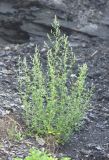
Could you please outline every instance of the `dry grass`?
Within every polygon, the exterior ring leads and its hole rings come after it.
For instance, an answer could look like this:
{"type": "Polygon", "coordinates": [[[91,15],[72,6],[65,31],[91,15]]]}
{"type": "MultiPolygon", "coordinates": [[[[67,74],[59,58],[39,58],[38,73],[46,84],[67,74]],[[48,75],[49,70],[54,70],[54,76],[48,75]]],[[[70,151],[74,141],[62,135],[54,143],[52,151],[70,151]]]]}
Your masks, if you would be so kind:
{"type": "Polygon", "coordinates": [[[1,141],[6,138],[10,139],[9,138],[9,136],[8,132],[11,131],[12,131],[13,127],[15,130],[17,134],[17,131],[21,131],[22,133],[22,128],[20,124],[16,121],[14,116],[12,115],[7,115],[5,116],[1,119],[0,120],[0,141],[1,141]]]}

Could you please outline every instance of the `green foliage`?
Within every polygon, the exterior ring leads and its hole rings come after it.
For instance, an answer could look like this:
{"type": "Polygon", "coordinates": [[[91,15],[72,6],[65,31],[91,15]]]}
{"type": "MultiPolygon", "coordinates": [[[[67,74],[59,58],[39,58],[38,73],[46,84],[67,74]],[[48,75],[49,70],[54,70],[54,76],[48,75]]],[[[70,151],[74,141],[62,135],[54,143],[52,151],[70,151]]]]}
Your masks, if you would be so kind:
{"type": "MultiPolygon", "coordinates": [[[[24,160],[58,160],[58,159],[53,157],[49,154],[48,154],[45,152],[43,152],[39,150],[31,149],[30,152],[29,156],[27,156],[24,160]]],[[[70,158],[66,157],[64,157],[60,160],[70,160],[70,158]]],[[[21,158],[16,158],[13,160],[23,160],[21,158]]]]}
{"type": "Polygon", "coordinates": [[[51,32],[52,36],[48,35],[49,43],[45,43],[44,47],[47,49],[47,64],[44,71],[44,66],[41,60],[40,54],[38,48],[36,47],[35,55],[32,59],[32,67],[30,70],[26,57],[21,63],[20,67],[20,71],[22,71],[22,75],[18,77],[20,89],[19,89],[25,112],[25,117],[26,123],[31,132],[35,132],[39,135],[46,136],[53,135],[56,139],[56,140],[60,142],[64,142],[68,139],[71,132],[78,128],[78,126],[84,115],[86,110],[89,105],[90,96],[92,91],[87,90],[85,86],[85,82],[87,71],[87,65],[83,63],[83,66],[79,67],[78,73],[78,77],[74,76],[73,70],[75,63],[75,57],[72,50],[69,46],[68,38],[66,35],[62,35],[60,31],[59,23],[55,17],[54,21],[52,25],[53,28],[51,32]]]}

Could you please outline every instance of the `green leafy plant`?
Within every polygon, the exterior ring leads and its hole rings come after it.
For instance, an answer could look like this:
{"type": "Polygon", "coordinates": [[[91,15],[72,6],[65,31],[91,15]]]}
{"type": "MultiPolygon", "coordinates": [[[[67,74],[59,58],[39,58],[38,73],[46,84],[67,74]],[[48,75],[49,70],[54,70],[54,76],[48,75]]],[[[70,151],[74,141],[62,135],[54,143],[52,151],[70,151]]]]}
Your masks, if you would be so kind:
{"type": "Polygon", "coordinates": [[[40,52],[37,46],[35,52],[33,59],[32,60],[32,67],[30,67],[28,62],[25,57],[22,63],[20,60],[20,71],[22,74],[18,76],[19,86],[19,90],[24,108],[24,112],[25,118],[26,123],[31,132],[38,134],[40,136],[46,136],[53,135],[58,142],[65,142],[73,131],[78,128],[87,108],[88,108],[91,94],[90,90],[86,89],[85,85],[85,81],[87,74],[87,65],[85,64],[79,67],[78,72],[78,77],[74,73],[74,67],[76,59],[69,44],[68,38],[65,34],[61,35],[59,23],[56,17],[55,18],[52,27],[51,35],[48,35],[49,42],[44,44],[47,51],[47,55],[46,53],[47,59],[45,68],[44,70],[44,65],[41,60],[40,52]]]}
{"type": "MultiPolygon", "coordinates": [[[[48,154],[45,152],[43,152],[39,150],[31,149],[30,152],[29,157],[28,155],[25,159],[24,157],[24,160],[58,160],[58,159],[53,157],[49,154],[48,154]]],[[[71,159],[67,157],[63,157],[63,158],[60,159],[62,160],[69,160],[71,159]]],[[[23,160],[20,158],[16,158],[13,160],[23,160]]]]}

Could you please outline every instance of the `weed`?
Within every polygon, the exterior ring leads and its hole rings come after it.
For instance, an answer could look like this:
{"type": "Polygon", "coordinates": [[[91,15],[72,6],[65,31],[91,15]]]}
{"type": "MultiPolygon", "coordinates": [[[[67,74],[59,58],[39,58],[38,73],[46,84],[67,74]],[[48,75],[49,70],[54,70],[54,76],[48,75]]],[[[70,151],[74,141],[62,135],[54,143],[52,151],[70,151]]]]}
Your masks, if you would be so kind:
{"type": "Polygon", "coordinates": [[[74,67],[76,59],[72,51],[71,47],[69,47],[68,37],[66,35],[62,35],[60,31],[60,27],[56,17],[55,17],[54,21],[52,25],[53,28],[51,32],[52,36],[48,35],[49,43],[45,43],[44,47],[47,49],[47,65],[45,71],[42,63],[38,47],[36,47],[35,54],[32,60],[32,68],[30,68],[26,58],[20,62],[20,73],[22,70],[22,75],[18,75],[19,87],[19,92],[21,96],[22,102],[24,106],[24,110],[25,120],[28,127],[32,133],[36,133],[40,136],[50,137],[48,136],[50,135],[54,136],[57,142],[65,142],[69,137],[72,131],[77,129],[84,115],[87,108],[88,108],[91,94],[90,90],[86,89],[85,85],[85,81],[87,74],[87,65],[83,64],[78,70],[78,77],[74,75],[72,80],[71,78],[74,73],[74,67]]]}
{"type": "MultiPolygon", "coordinates": [[[[53,157],[49,154],[48,154],[45,152],[43,152],[39,150],[31,149],[30,152],[29,156],[27,156],[24,160],[58,160],[58,159],[53,157]]],[[[70,158],[66,157],[65,157],[60,160],[70,160],[70,158]]],[[[13,160],[23,160],[21,158],[16,158],[13,160]]]]}

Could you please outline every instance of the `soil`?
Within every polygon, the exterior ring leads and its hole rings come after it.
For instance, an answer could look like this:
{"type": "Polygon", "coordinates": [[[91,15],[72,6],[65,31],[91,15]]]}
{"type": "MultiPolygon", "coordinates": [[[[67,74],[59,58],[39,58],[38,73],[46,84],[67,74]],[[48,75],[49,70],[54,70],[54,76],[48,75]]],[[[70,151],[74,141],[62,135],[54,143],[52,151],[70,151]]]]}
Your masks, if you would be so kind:
{"type": "MultiPolygon", "coordinates": [[[[109,70],[108,68],[109,62],[109,0],[86,0],[66,0],[61,1],[51,0],[48,1],[44,0],[40,1],[36,0],[29,0],[25,1],[17,0],[10,0],[10,4],[8,0],[3,1],[5,2],[0,2],[0,122],[4,122],[4,117],[8,115],[6,114],[13,113],[16,117],[16,113],[21,113],[23,108],[18,94],[17,83],[17,78],[16,74],[19,55],[23,57],[25,56],[29,57],[29,56],[34,54],[35,45],[39,43],[41,47],[44,41],[42,40],[46,40],[46,33],[50,31],[52,21],[55,14],[56,14],[60,22],[62,31],[66,33],[69,37],[70,44],[77,58],[77,63],[80,65],[84,63],[87,63],[89,69],[87,77],[87,84],[89,87],[93,83],[95,89],[92,101],[91,102],[93,107],[89,110],[84,118],[83,124],[80,130],[75,132],[70,138],[69,142],[67,142],[64,146],[60,146],[60,152],[69,156],[76,160],[109,160],[109,70]]],[[[11,160],[14,155],[21,157],[27,155],[28,151],[31,146],[38,146],[37,142],[33,139],[27,139],[20,141],[22,142],[10,143],[5,136],[0,149],[0,158],[6,160],[11,160]]],[[[45,61],[44,52],[42,46],[41,53],[44,61],[45,61]]],[[[1,124],[0,128],[2,127],[2,123],[1,124]]]]}

